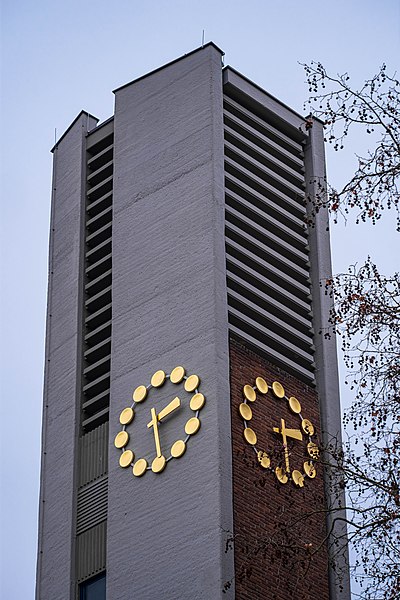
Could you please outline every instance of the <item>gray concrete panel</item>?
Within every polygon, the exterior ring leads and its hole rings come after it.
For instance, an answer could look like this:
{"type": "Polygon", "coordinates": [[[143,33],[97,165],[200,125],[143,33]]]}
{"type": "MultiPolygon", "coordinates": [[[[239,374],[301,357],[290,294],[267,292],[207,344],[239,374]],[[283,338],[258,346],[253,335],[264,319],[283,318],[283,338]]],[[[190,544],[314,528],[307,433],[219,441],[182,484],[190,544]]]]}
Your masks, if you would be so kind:
{"type": "MultiPolygon", "coordinates": [[[[320,407],[322,434],[324,446],[334,442],[341,446],[341,418],[336,339],[332,332],[329,322],[332,300],[326,293],[325,283],[332,273],[329,233],[329,218],[327,208],[322,208],[315,217],[314,226],[309,228],[309,240],[311,269],[314,337],[316,370],[315,374],[320,407]]],[[[308,210],[312,219],[313,199],[326,192],[326,178],[323,127],[320,121],[315,120],[311,129],[305,150],[306,182],[306,191],[309,201],[308,210]]],[[[350,585],[348,567],[348,555],[347,548],[343,547],[341,551],[336,547],[329,546],[331,565],[329,572],[330,600],[348,600],[350,596],[350,585]],[[332,564],[336,564],[336,568],[332,568],[332,564]]],[[[325,488],[328,505],[333,509],[346,504],[340,481],[336,480],[332,472],[325,470],[325,488]]],[[[327,527],[329,532],[334,527],[334,533],[330,540],[332,544],[335,536],[342,537],[346,532],[345,522],[338,521],[334,526],[335,519],[344,518],[346,514],[334,511],[327,514],[327,527]]]]}
{"type": "MultiPolygon", "coordinates": [[[[114,600],[165,598],[171,600],[184,598],[205,599],[234,597],[223,594],[223,585],[233,577],[233,553],[225,553],[226,538],[232,531],[231,460],[227,304],[224,243],[224,193],[221,53],[213,46],[208,46],[116,92],[113,247],[113,318],[111,380],[108,535],[107,546],[107,595],[114,600]],[[160,368],[168,372],[179,363],[202,379],[200,389],[207,397],[206,407],[200,412],[201,430],[189,440],[187,452],[180,460],[172,460],[162,474],[146,473],[140,480],[118,466],[119,453],[111,444],[118,429],[118,414],[129,403],[134,387],[149,382],[152,374],[160,368]]],[[[132,436],[132,449],[147,448],[150,432],[141,423],[152,406],[166,402],[170,393],[167,384],[137,408],[138,421],[129,426],[132,436]]],[[[162,440],[168,440],[166,425],[162,440]]]]}
{"type": "MultiPolygon", "coordinates": [[[[210,278],[203,279],[202,271],[209,267],[203,263],[210,251],[210,233],[215,225],[212,213],[206,206],[203,211],[201,201],[196,203],[196,193],[207,202],[209,169],[205,165],[193,171],[200,184],[194,189],[189,175],[181,177],[179,183],[171,184],[153,194],[157,210],[147,200],[143,201],[137,213],[133,227],[129,219],[130,209],[116,213],[114,220],[114,231],[118,228],[125,248],[127,239],[134,238],[129,242],[131,253],[121,252],[119,265],[112,284],[122,285],[125,277],[135,278],[132,293],[120,299],[119,314],[114,313],[114,317],[117,321],[124,313],[178,287],[186,291],[182,295],[182,302],[192,295],[200,295],[204,302],[214,303],[214,281],[210,278]],[[186,196],[183,201],[171,210],[171,199],[182,193],[186,196]],[[143,260],[131,260],[137,256],[143,257],[143,260]],[[154,252],[155,239],[157,244],[157,252],[154,252]],[[146,235],[136,235],[141,231],[146,235]],[[168,270],[168,277],[163,276],[168,270]]],[[[222,275],[224,265],[216,265],[222,275]]],[[[197,310],[192,305],[189,314],[197,310]]]]}
{"type": "Polygon", "coordinates": [[[85,113],[81,113],[64,135],[54,149],[53,186],[49,261],[49,279],[43,423],[42,438],[42,462],[39,516],[39,535],[36,596],[38,600],[73,599],[74,508],[75,448],[77,429],[77,382],[80,376],[79,315],[80,240],[82,225],[82,168],[84,139],[87,129],[96,125],[96,120],[85,113]]]}

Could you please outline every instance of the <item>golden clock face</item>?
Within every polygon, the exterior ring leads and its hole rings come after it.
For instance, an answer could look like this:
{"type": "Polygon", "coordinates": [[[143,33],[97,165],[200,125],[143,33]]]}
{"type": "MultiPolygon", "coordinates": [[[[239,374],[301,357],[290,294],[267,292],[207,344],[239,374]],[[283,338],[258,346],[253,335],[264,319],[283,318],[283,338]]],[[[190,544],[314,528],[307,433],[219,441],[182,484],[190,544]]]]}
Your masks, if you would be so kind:
{"type": "Polygon", "coordinates": [[[190,438],[199,431],[201,424],[199,414],[206,401],[204,395],[199,391],[200,379],[196,374],[187,375],[183,366],[177,366],[168,374],[162,370],[158,370],[151,376],[149,384],[141,384],[134,389],[132,396],[133,402],[121,411],[119,419],[121,430],[115,435],[114,446],[120,450],[119,465],[124,469],[131,467],[134,477],[140,477],[150,470],[157,474],[162,472],[170,461],[184,456],[190,438]]]}
{"type": "Polygon", "coordinates": [[[276,477],[282,484],[286,484],[290,479],[298,487],[303,487],[306,480],[315,478],[316,474],[315,464],[319,456],[319,449],[313,438],[315,431],[314,425],[308,419],[303,417],[301,403],[296,397],[287,395],[281,382],[275,381],[269,386],[263,377],[258,376],[253,384],[245,384],[242,391],[243,400],[239,407],[239,413],[243,420],[244,429],[243,434],[247,443],[252,446],[256,454],[258,463],[261,468],[273,471],[276,477]],[[266,447],[268,440],[258,439],[257,432],[251,427],[254,411],[260,411],[267,422],[271,423],[270,432],[281,445],[281,456],[277,457],[275,452],[268,451],[266,447]],[[291,455],[289,448],[289,440],[293,440],[297,444],[302,444],[304,449],[304,460],[298,464],[291,455]],[[267,414],[264,398],[269,393],[274,400],[275,409],[272,414],[267,414]]]}

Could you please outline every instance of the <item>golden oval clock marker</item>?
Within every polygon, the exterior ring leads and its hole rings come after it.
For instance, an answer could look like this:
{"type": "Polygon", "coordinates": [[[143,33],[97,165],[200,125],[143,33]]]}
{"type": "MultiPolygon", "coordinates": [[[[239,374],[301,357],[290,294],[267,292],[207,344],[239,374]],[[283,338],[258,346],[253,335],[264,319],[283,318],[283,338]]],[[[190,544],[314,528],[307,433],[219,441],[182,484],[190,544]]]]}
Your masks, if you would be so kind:
{"type": "Polygon", "coordinates": [[[268,391],[268,385],[264,378],[260,377],[257,377],[256,380],[256,386],[259,391],[263,394],[266,394],[268,391]]]}
{"type": "Polygon", "coordinates": [[[297,485],[299,487],[304,487],[304,478],[303,474],[299,471],[297,470],[293,470],[292,475],[292,479],[296,486],[297,485]]]}
{"type": "Polygon", "coordinates": [[[256,394],[255,390],[248,384],[243,387],[243,393],[245,397],[248,401],[253,402],[256,400],[256,394]]]}
{"type": "Polygon", "coordinates": [[[187,392],[192,392],[196,390],[199,387],[200,381],[199,377],[196,375],[190,375],[185,382],[184,387],[187,392]]]}
{"type": "Polygon", "coordinates": [[[314,434],[314,427],[312,423],[307,419],[303,419],[301,425],[304,432],[310,436],[314,434]]]}
{"type": "Polygon", "coordinates": [[[249,444],[254,445],[257,443],[257,437],[254,431],[250,428],[246,428],[244,431],[244,435],[245,439],[249,444]]]}
{"type": "Polygon", "coordinates": [[[252,411],[249,405],[245,403],[241,403],[239,407],[239,410],[240,414],[244,420],[248,421],[252,419],[252,411]]]}
{"type": "Polygon", "coordinates": [[[178,366],[173,369],[173,370],[170,375],[170,381],[175,384],[179,384],[183,379],[185,375],[185,370],[182,366],[178,366]]]}
{"type": "Polygon", "coordinates": [[[114,444],[116,448],[120,449],[124,447],[127,443],[129,439],[129,434],[125,431],[120,431],[115,437],[114,444]]]}
{"type": "Polygon", "coordinates": [[[147,388],[143,385],[141,385],[136,388],[133,393],[133,399],[136,403],[140,403],[141,402],[146,398],[147,394],[147,388]]]}
{"type": "Polygon", "coordinates": [[[143,475],[146,472],[148,464],[146,460],[142,458],[137,460],[133,467],[132,471],[134,476],[139,477],[143,475]]]}
{"type": "Polygon", "coordinates": [[[282,484],[286,484],[287,483],[289,478],[284,469],[280,468],[281,467],[276,467],[275,472],[277,478],[282,484]]]}
{"type": "Polygon", "coordinates": [[[313,442],[309,442],[307,446],[307,451],[311,458],[317,459],[319,456],[319,449],[317,445],[313,442]]]}
{"type": "Polygon", "coordinates": [[[275,396],[281,399],[285,396],[285,392],[283,387],[282,384],[276,381],[272,383],[272,389],[275,396]]]}
{"type": "Polygon", "coordinates": [[[192,417],[194,418],[189,419],[186,424],[185,427],[185,433],[188,435],[194,435],[199,430],[200,426],[200,420],[196,417],[192,417]]]}
{"type": "Polygon", "coordinates": [[[301,407],[300,402],[293,396],[289,398],[289,405],[291,410],[296,414],[302,413],[301,412],[301,407]]]}
{"type": "Polygon", "coordinates": [[[262,467],[266,469],[270,467],[271,460],[267,453],[262,451],[259,451],[257,454],[257,458],[259,463],[262,467]]]}
{"type": "Polygon", "coordinates": [[[151,468],[154,473],[161,473],[164,469],[166,465],[166,460],[165,456],[161,455],[162,456],[156,456],[152,462],[151,468]]]}
{"type": "Polygon", "coordinates": [[[186,445],[184,441],[182,440],[177,440],[173,445],[171,448],[171,456],[175,458],[177,458],[182,457],[186,450],[186,445]]]}
{"type": "Polygon", "coordinates": [[[160,371],[155,372],[152,377],[151,380],[151,385],[156,388],[161,387],[164,383],[166,379],[166,375],[164,371],[162,370],[158,370],[160,371]]]}
{"type": "Polygon", "coordinates": [[[134,459],[134,455],[132,451],[130,450],[125,450],[121,455],[119,461],[120,466],[123,468],[129,467],[133,461],[134,459]]]}
{"type": "Polygon", "coordinates": [[[303,465],[304,471],[308,477],[312,479],[316,477],[316,469],[313,463],[309,461],[303,463],[303,465]]]}
{"type": "Polygon", "coordinates": [[[201,393],[197,393],[191,398],[190,403],[190,408],[192,411],[196,411],[202,409],[205,403],[205,398],[203,394],[201,393]]]}
{"type": "Polygon", "coordinates": [[[126,425],[130,423],[133,420],[134,416],[134,411],[132,408],[128,407],[121,412],[120,417],[120,422],[122,425],[126,425]]]}

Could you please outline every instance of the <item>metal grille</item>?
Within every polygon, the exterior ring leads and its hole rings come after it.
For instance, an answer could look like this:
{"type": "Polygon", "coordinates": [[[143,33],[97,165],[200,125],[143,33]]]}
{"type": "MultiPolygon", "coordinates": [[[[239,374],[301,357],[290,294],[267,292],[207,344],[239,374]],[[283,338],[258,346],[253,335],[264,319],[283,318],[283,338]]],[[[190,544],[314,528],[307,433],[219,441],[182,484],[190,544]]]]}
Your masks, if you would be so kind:
{"type": "Polygon", "coordinates": [[[109,430],[108,421],[95,429],[82,436],[79,440],[79,479],[78,483],[79,487],[83,486],[106,474],[108,470],[108,434],[109,430]]]}
{"type": "Polygon", "coordinates": [[[77,512],[77,522],[76,533],[78,535],[107,519],[107,512],[108,476],[100,478],[80,489],[78,493],[77,512]]]}
{"type": "Polygon", "coordinates": [[[82,427],[84,432],[89,431],[108,420],[109,403],[111,343],[111,282],[112,268],[111,251],[112,217],[113,159],[113,132],[109,122],[108,126],[90,135],[87,142],[87,178],[85,254],[84,321],[84,353],[82,413],[82,427]]]}
{"type": "Polygon", "coordinates": [[[313,340],[307,233],[305,227],[305,188],[303,147],[273,120],[269,121],[265,113],[258,112],[246,102],[246,96],[232,98],[225,92],[224,101],[225,174],[226,220],[225,224],[229,325],[231,333],[243,338],[278,365],[309,383],[314,381],[313,340]]]}
{"type": "Polygon", "coordinates": [[[104,570],[106,566],[106,548],[107,524],[105,521],[77,536],[76,544],[77,556],[77,583],[78,583],[104,570]]]}
{"type": "Polygon", "coordinates": [[[107,465],[111,346],[111,338],[112,216],[113,172],[113,120],[111,119],[89,133],[87,137],[85,223],[83,317],[82,325],[83,337],[83,360],[81,410],[81,435],[79,441],[78,483],[76,525],[76,549],[77,583],[105,570],[106,561],[107,500],[108,488],[107,465]]]}

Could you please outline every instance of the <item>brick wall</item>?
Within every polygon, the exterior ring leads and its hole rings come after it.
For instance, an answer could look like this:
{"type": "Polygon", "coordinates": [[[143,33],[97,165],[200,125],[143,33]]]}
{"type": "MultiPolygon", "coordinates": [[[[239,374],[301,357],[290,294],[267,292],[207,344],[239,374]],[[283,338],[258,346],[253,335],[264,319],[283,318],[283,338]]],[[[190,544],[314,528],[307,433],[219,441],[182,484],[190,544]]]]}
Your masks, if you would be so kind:
{"type": "MultiPolygon", "coordinates": [[[[283,484],[278,481],[273,470],[278,465],[284,466],[284,457],[281,436],[273,432],[273,427],[280,427],[281,418],[285,419],[286,427],[300,430],[301,418],[291,412],[285,399],[277,399],[270,388],[266,396],[258,393],[255,403],[249,403],[254,413],[249,425],[257,434],[257,450],[269,451],[272,470],[265,470],[259,464],[253,448],[243,438],[244,425],[238,409],[243,399],[243,385],[255,385],[256,376],[262,376],[270,386],[274,380],[284,385],[286,396],[295,396],[301,403],[302,417],[311,420],[316,430],[313,440],[318,443],[319,425],[319,412],[316,391],[273,365],[240,342],[231,338],[230,343],[233,461],[233,484],[235,587],[237,600],[286,600],[290,598],[328,600],[328,568],[325,542],[325,524],[322,470],[318,464],[315,480],[305,477],[304,488],[296,487],[292,481],[283,484]]],[[[308,460],[306,437],[303,433],[303,441],[293,440],[289,441],[290,465],[291,469],[303,470],[303,463],[308,460]]]]}

